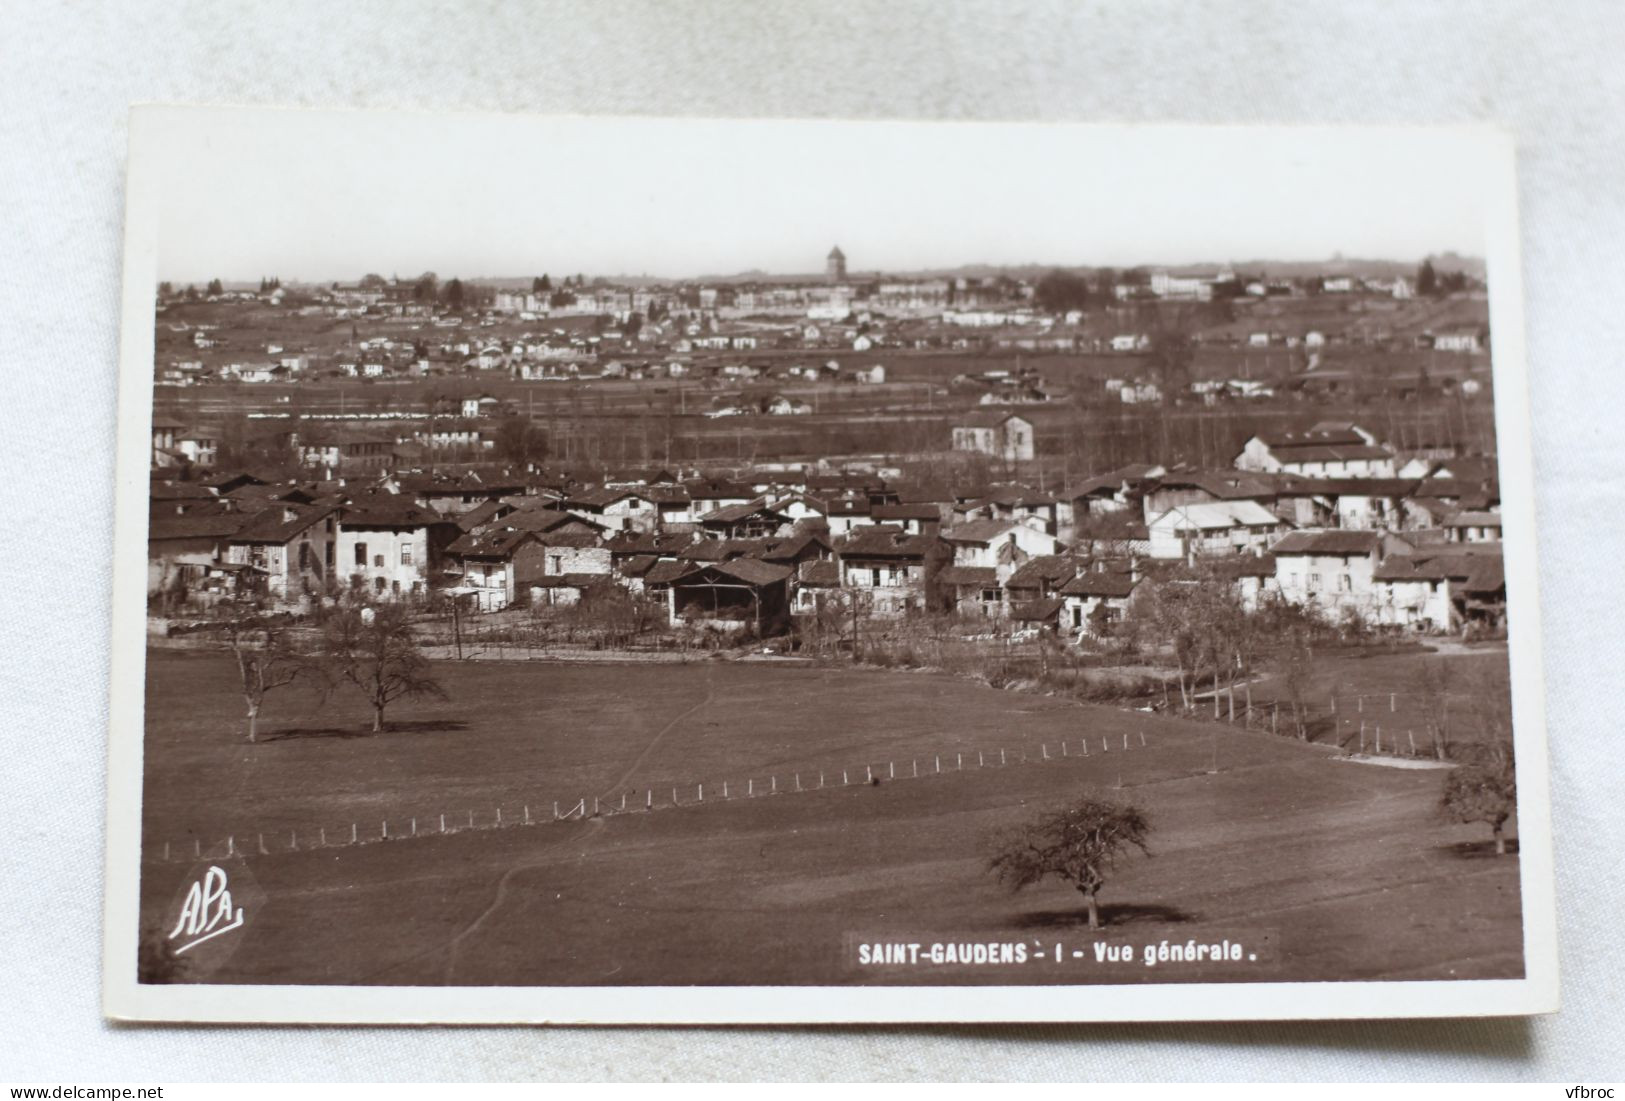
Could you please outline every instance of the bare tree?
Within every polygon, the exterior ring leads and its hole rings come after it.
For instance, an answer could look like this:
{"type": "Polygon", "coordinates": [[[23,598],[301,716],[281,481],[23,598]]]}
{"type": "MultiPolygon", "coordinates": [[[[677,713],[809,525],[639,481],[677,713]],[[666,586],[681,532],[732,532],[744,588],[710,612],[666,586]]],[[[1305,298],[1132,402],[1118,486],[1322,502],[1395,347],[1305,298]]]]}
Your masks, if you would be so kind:
{"type": "Polygon", "coordinates": [[[267,619],[259,605],[244,605],[234,611],[225,622],[226,637],[238,667],[241,691],[246,707],[247,741],[256,742],[257,721],[267,695],[274,690],[288,686],[312,670],[308,657],[296,649],[286,631],[267,619]]]}
{"type": "Polygon", "coordinates": [[[1450,658],[1436,656],[1418,661],[1413,683],[1437,750],[1442,757],[1450,754],[1449,708],[1453,678],[1450,658]]]}
{"type": "Polygon", "coordinates": [[[325,627],[322,652],[329,684],[338,681],[347,682],[362,691],[373,709],[373,732],[382,732],[387,705],[402,698],[449,698],[443,687],[432,677],[428,662],[419,648],[407,606],[396,603],[376,604],[347,604],[330,617],[325,627]]]}
{"type": "Polygon", "coordinates": [[[1150,856],[1147,840],[1151,827],[1145,814],[1137,806],[1087,796],[1074,805],[1043,814],[994,838],[995,852],[986,867],[1014,892],[1038,883],[1051,876],[1072,884],[1085,898],[1090,929],[1101,928],[1097,896],[1108,875],[1134,848],[1150,856]]]}
{"type": "Polygon", "coordinates": [[[1295,633],[1287,640],[1279,659],[1279,670],[1291,703],[1296,736],[1301,739],[1307,739],[1308,725],[1308,696],[1315,672],[1315,660],[1312,648],[1307,638],[1301,634],[1295,633]]]}
{"type": "Polygon", "coordinates": [[[1467,824],[1483,822],[1491,827],[1497,854],[1506,854],[1505,824],[1516,809],[1516,780],[1511,747],[1497,747],[1486,760],[1453,768],[1446,782],[1442,799],[1442,806],[1446,814],[1456,822],[1467,824]]]}

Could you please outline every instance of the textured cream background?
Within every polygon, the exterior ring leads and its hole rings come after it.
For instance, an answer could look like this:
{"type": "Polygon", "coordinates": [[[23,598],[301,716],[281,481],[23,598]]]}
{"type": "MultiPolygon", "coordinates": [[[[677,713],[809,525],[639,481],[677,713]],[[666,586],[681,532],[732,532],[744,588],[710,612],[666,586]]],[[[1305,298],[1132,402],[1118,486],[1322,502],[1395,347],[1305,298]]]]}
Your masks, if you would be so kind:
{"type": "Polygon", "coordinates": [[[1625,546],[1625,445],[1622,441],[1625,248],[1625,17],[1614,3],[1186,2],[1030,4],[402,4],[279,2],[271,5],[5,5],[0,39],[0,407],[4,411],[1,557],[11,607],[0,619],[0,977],[0,1078],[43,1081],[328,1078],[1056,1078],[1523,1078],[1576,1080],[1623,1076],[1620,885],[1624,735],[1613,711],[1625,669],[1620,552],[1625,546]],[[98,1016],[100,881],[108,589],[117,318],[125,111],[136,100],[586,113],[1254,122],[1498,122],[1516,133],[1521,151],[1525,259],[1566,1009],[1556,1018],[1519,1022],[768,1030],[341,1030],[109,1027],[98,1016]]]}

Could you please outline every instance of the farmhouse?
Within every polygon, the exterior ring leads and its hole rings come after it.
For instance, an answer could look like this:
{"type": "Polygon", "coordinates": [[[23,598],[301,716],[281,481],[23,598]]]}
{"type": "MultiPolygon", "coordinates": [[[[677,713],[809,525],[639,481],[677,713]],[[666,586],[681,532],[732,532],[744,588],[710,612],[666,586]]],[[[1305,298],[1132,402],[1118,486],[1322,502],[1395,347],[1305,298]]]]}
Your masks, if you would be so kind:
{"type": "Polygon", "coordinates": [[[452,596],[468,596],[479,611],[497,611],[514,603],[518,593],[528,591],[529,584],[545,574],[545,550],[538,536],[530,532],[508,530],[462,535],[445,548],[450,561],[445,572],[456,579],[456,584],[447,590],[452,596]]]}
{"type": "Polygon", "coordinates": [[[1151,481],[1142,483],[1142,503],[1145,519],[1149,521],[1178,506],[1223,502],[1232,503],[1250,502],[1266,506],[1274,504],[1277,494],[1275,479],[1265,475],[1228,470],[1224,471],[1179,471],[1165,472],[1151,481]]]}
{"type": "Polygon", "coordinates": [[[566,510],[600,527],[612,530],[650,531],[656,527],[659,513],[656,503],[643,491],[624,488],[603,488],[570,494],[563,503],[566,510]]]}
{"type": "Polygon", "coordinates": [[[790,567],[748,558],[740,558],[730,561],[688,566],[671,578],[666,587],[669,621],[673,627],[687,623],[723,630],[749,630],[759,637],[778,632],[787,626],[789,614],[789,580],[793,572],[790,567]]]}
{"type": "Polygon", "coordinates": [[[935,537],[909,534],[900,527],[871,525],[853,531],[835,546],[842,588],[860,594],[872,615],[889,617],[924,607],[928,574],[937,566],[939,542],[935,537]]]}
{"type": "Polygon", "coordinates": [[[699,517],[699,523],[703,531],[710,536],[730,539],[747,538],[785,534],[795,523],[790,517],[768,505],[765,498],[758,498],[747,503],[722,507],[699,517]]]}
{"type": "Polygon", "coordinates": [[[205,574],[207,567],[227,560],[227,543],[251,517],[237,512],[212,512],[200,515],[162,514],[152,516],[148,528],[148,561],[147,592],[150,596],[160,592],[185,593],[205,574]]]}
{"type": "Polygon", "coordinates": [[[1233,464],[1238,470],[1296,474],[1301,476],[1334,478],[1367,477],[1391,478],[1395,476],[1395,458],[1393,452],[1376,444],[1370,433],[1354,425],[1340,426],[1318,425],[1305,432],[1254,435],[1247,442],[1233,464]]]}
{"type": "Polygon", "coordinates": [[[1010,576],[1027,560],[1039,555],[1054,555],[1060,547],[1059,541],[1053,536],[1025,523],[1004,520],[984,519],[960,524],[942,533],[941,537],[952,549],[952,565],[993,569],[1001,583],[1010,576]]]}
{"type": "Polygon", "coordinates": [[[460,534],[456,526],[431,508],[392,494],[375,494],[343,507],[340,514],[336,570],[353,588],[364,589],[379,597],[424,596],[432,577],[438,572],[443,551],[460,534]]]}
{"type": "Polygon", "coordinates": [[[1335,618],[1351,610],[1369,618],[1374,612],[1373,578],[1382,548],[1382,537],[1374,531],[1293,531],[1270,548],[1276,563],[1276,581],[1280,592],[1285,599],[1335,618]]]}
{"type": "Polygon", "coordinates": [[[263,571],[266,590],[274,596],[289,601],[330,591],[336,583],[335,558],[339,533],[334,508],[283,502],[258,512],[229,539],[226,561],[263,571]]]}
{"type": "Polygon", "coordinates": [[[1072,578],[1061,587],[1059,594],[1063,601],[1062,622],[1070,630],[1083,632],[1095,638],[1109,634],[1114,624],[1121,621],[1127,610],[1141,579],[1135,560],[1130,559],[1126,566],[1098,560],[1093,568],[1072,578]]]}
{"type": "Polygon", "coordinates": [[[1500,542],[1502,534],[1502,521],[1498,511],[1486,510],[1463,510],[1454,514],[1441,526],[1446,530],[1448,541],[1454,543],[1473,543],[1500,542]]]}
{"type": "Polygon", "coordinates": [[[986,454],[1007,462],[1031,461],[1035,454],[1033,424],[1028,420],[1014,412],[973,412],[952,427],[952,450],[986,454]]]}
{"type": "Polygon", "coordinates": [[[1166,511],[1147,523],[1152,558],[1192,560],[1197,557],[1264,553],[1272,540],[1286,531],[1287,525],[1272,512],[1253,500],[1234,500],[1179,505],[1166,511]]]}

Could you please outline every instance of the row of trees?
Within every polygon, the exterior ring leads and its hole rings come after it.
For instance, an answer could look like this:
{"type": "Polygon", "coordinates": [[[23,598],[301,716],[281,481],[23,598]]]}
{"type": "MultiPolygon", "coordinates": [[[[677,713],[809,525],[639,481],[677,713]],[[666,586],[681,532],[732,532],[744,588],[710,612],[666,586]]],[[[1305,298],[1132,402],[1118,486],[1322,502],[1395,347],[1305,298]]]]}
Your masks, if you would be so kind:
{"type": "Polygon", "coordinates": [[[1415,291],[1422,296],[1439,296],[1462,292],[1468,287],[1468,277],[1464,271],[1456,270],[1437,272],[1430,258],[1424,260],[1418,270],[1415,291]]]}

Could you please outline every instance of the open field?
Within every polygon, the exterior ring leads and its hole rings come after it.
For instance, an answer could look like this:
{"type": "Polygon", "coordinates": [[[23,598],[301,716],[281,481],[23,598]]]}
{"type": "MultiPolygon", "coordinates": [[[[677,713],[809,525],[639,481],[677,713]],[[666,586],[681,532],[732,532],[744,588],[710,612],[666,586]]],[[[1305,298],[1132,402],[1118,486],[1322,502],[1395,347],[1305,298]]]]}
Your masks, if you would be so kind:
{"type": "Polygon", "coordinates": [[[1231,729],[1006,692],[948,677],[802,665],[708,663],[684,666],[439,664],[451,702],[399,708],[384,735],[358,737],[367,717],[352,699],[315,711],[313,696],[271,697],[258,745],[244,743],[229,657],[149,652],[142,910],[153,925],[167,919],[193,868],[156,861],[160,844],[266,833],[271,854],[228,861],[235,889],[258,899],[228,957],[201,981],[413,984],[1090,982],[1518,976],[1522,972],[1517,858],[1489,858],[1479,830],[1444,825],[1434,811],[1443,771],[1391,769],[1336,761],[1326,748],[1231,729]],[[1055,884],[1010,896],[983,871],[986,832],[1092,786],[1116,790],[1145,804],[1154,820],[1153,859],[1129,861],[1101,894],[1109,928],[1094,936],[1081,926],[1076,893],[1055,884]],[[988,967],[860,968],[858,941],[1019,941],[1048,962],[988,967]],[[484,827],[500,805],[509,828],[286,852],[282,830],[348,835],[350,822],[403,824],[473,811],[484,827]],[[1258,955],[1256,962],[1161,966],[1095,963],[1090,944],[1228,939],[1258,955]],[[552,803],[655,791],[655,811],[517,827],[523,804],[550,820],[552,803]],[[899,779],[835,787],[835,770],[884,769],[897,761],[899,779]],[[942,755],[946,772],[913,779],[903,763],[942,755]],[[740,798],[743,785],[772,776],[782,794],[740,798]],[[825,790],[783,793],[798,772],[805,787],[822,770],[825,790]]]}
{"type": "MultiPolygon", "coordinates": [[[[1315,719],[1310,729],[1314,739],[1351,748],[1358,744],[1363,723],[1369,749],[1381,727],[1387,748],[1408,749],[1413,734],[1420,753],[1434,752],[1430,727],[1438,724],[1450,743],[1488,744],[1511,736],[1510,672],[1504,643],[1464,649],[1452,645],[1447,651],[1366,655],[1359,651],[1335,652],[1319,657],[1305,695],[1315,719]]],[[[1266,676],[1251,689],[1254,706],[1277,702],[1285,714],[1290,708],[1290,694],[1278,676],[1266,676]]]]}

